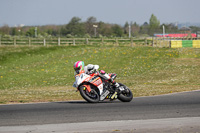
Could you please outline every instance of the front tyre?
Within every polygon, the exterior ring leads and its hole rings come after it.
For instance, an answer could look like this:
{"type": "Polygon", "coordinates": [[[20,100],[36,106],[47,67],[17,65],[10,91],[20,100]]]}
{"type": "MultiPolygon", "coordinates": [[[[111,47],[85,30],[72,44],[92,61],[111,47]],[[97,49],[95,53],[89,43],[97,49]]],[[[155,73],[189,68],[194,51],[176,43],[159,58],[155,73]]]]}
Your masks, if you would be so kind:
{"type": "Polygon", "coordinates": [[[80,86],[79,89],[81,95],[87,102],[91,103],[95,103],[99,102],[100,98],[96,90],[92,89],[91,88],[91,92],[88,91],[85,86],[80,86]]]}
{"type": "Polygon", "coordinates": [[[126,86],[120,83],[119,82],[120,86],[124,87],[124,91],[123,91],[119,94],[118,99],[123,102],[129,102],[133,99],[133,95],[130,89],[126,86]]]}

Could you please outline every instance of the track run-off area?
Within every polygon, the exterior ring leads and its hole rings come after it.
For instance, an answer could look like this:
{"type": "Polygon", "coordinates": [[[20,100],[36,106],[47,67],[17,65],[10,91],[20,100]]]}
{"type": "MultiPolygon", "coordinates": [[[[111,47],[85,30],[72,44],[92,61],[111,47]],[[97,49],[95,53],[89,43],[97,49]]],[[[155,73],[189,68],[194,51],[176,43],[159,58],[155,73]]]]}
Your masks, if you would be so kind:
{"type": "Polygon", "coordinates": [[[134,98],[130,103],[125,103],[118,101],[105,101],[100,103],[94,104],[88,103],[84,101],[70,101],[62,102],[42,103],[24,104],[0,105],[0,133],[41,133],[54,132],[58,133],[79,132],[96,132],[100,133],[107,132],[114,132],[118,133],[127,132],[192,132],[200,132],[200,91],[194,91],[190,92],[186,92],[163,95],[158,96],[144,97],[140,97],[134,98]]]}

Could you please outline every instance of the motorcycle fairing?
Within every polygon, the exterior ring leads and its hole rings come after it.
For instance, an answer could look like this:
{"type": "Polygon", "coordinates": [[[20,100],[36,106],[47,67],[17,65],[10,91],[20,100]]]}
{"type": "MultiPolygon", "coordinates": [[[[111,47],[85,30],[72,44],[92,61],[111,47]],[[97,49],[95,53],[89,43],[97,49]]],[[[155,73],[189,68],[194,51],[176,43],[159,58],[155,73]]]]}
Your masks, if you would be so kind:
{"type": "Polygon", "coordinates": [[[84,84],[85,83],[89,83],[97,87],[99,90],[100,96],[103,92],[103,83],[100,77],[96,74],[90,75],[83,73],[80,74],[75,76],[75,81],[73,85],[73,87],[79,88],[77,87],[81,85],[81,84],[86,87],[86,88],[88,91],[89,93],[91,90],[91,89],[90,85],[84,84]]]}
{"type": "Polygon", "coordinates": [[[86,81],[92,84],[98,88],[101,96],[102,92],[103,92],[103,83],[100,77],[96,76],[92,77],[90,78],[92,79],[86,79],[89,81],[86,81]]]}

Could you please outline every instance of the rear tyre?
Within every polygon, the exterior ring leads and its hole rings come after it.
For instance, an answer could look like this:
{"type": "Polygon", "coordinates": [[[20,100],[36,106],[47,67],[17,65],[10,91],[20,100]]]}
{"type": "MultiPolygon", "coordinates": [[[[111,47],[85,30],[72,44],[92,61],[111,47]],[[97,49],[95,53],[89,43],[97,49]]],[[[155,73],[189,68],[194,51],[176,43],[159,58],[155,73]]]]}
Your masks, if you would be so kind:
{"type": "Polygon", "coordinates": [[[80,86],[79,89],[81,95],[87,102],[91,103],[95,103],[99,102],[100,98],[99,95],[96,90],[92,89],[91,88],[91,92],[88,91],[85,86],[80,86]]]}
{"type": "Polygon", "coordinates": [[[133,99],[133,95],[130,89],[126,86],[120,83],[119,82],[120,86],[123,86],[125,90],[120,93],[118,97],[119,100],[123,102],[129,102],[133,99]]]}

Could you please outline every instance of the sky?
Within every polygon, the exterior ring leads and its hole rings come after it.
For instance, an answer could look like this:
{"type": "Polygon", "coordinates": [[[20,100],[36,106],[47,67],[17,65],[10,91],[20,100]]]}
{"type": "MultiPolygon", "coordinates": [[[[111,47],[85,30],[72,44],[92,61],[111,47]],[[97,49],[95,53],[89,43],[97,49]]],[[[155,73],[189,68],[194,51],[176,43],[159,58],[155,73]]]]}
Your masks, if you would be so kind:
{"type": "Polygon", "coordinates": [[[10,26],[13,26],[23,24],[27,26],[38,25],[56,24],[54,25],[66,24],[74,17],[79,17],[84,22],[88,18],[92,16],[96,18],[98,22],[101,21],[108,23],[111,23],[123,25],[127,22],[135,22],[139,24],[143,24],[144,22],[148,22],[153,13],[161,23],[187,23],[185,22],[194,23],[200,23],[200,11],[199,7],[200,3],[200,0],[0,0],[0,26],[7,24],[10,26]]]}

